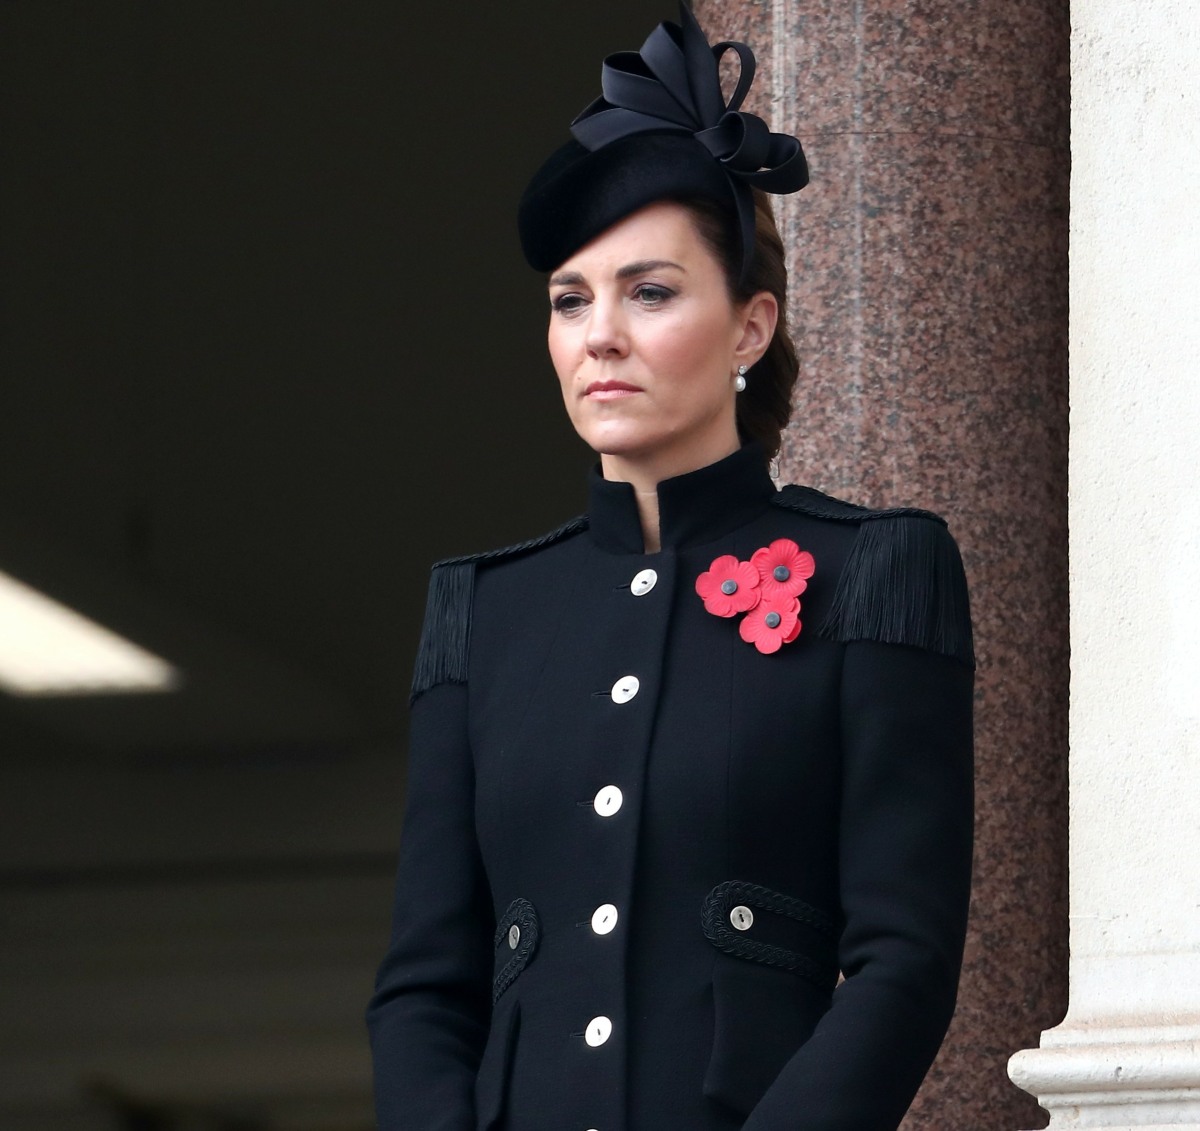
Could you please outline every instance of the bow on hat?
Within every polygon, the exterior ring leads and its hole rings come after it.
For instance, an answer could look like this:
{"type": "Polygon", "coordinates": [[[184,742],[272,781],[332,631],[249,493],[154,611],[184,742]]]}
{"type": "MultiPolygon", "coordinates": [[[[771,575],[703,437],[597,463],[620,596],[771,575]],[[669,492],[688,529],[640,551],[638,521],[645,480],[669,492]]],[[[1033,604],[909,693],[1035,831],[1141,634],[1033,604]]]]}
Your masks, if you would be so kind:
{"type": "Polygon", "coordinates": [[[608,55],[602,66],[602,96],[594,101],[571,123],[571,133],[590,152],[633,134],[664,130],[691,133],[721,164],[731,180],[740,220],[743,252],[743,277],[748,270],[754,244],[754,210],[750,187],[777,194],[796,192],[808,183],[808,166],[799,141],[790,135],[773,133],[759,116],[739,110],[755,76],[756,61],[748,45],[728,40],[711,46],[687,4],[680,0],[680,25],[664,21],[648,37],[639,52],[625,51],[608,55]],[[740,77],[727,103],[721,89],[719,63],[727,50],[734,50],[740,61],[740,77]]]}

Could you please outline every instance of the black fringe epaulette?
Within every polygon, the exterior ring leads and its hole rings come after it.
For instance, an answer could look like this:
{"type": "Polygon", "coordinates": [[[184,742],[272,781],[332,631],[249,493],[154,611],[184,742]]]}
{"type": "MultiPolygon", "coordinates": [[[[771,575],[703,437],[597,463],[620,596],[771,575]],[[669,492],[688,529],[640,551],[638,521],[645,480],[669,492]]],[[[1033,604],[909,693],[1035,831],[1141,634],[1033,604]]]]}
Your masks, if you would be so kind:
{"type": "Polygon", "coordinates": [[[588,524],[586,516],[580,516],[541,536],[498,549],[444,559],[433,565],[424,621],[414,669],[410,705],[423,692],[443,682],[466,683],[475,572],[478,564],[518,555],[548,546],[586,528],[588,524]]]}
{"type": "Polygon", "coordinates": [[[869,509],[802,487],[791,486],[781,489],[773,501],[779,506],[819,518],[859,523],[858,534],[838,581],[831,608],[818,633],[835,641],[869,640],[915,646],[950,656],[971,666],[975,662],[967,585],[959,551],[941,516],[916,508],[869,509]]]}

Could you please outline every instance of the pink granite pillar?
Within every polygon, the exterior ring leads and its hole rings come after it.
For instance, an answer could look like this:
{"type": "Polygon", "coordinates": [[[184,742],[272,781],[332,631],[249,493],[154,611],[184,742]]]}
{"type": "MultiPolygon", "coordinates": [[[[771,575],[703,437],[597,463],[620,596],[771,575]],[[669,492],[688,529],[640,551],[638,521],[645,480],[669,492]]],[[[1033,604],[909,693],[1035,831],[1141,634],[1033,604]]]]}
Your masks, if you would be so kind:
{"type": "Polygon", "coordinates": [[[793,424],[785,439],[781,475],[871,505],[916,504],[944,513],[961,545],[972,587],[979,665],[977,702],[978,834],[972,919],[958,1013],[939,1059],[904,1128],[989,1131],[1045,1125],[1035,1104],[1006,1081],[1005,1060],[1059,1020],[1066,1007],[1066,717],[1068,678],[1066,571],[1068,59],[1068,0],[696,0],[697,15],[711,38],[746,39],[763,64],[753,109],[802,138],[810,161],[813,184],[779,209],[792,267],[792,321],[803,361],[793,424]]]}

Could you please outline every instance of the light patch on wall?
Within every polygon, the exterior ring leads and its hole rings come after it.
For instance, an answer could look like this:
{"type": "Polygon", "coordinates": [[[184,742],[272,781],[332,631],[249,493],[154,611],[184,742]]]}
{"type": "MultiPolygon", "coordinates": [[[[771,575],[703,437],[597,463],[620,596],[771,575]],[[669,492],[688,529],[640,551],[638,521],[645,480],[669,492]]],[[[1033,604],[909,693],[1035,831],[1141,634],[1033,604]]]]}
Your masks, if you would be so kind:
{"type": "Polygon", "coordinates": [[[170,691],[179,685],[181,673],[169,663],[92,620],[0,570],[0,690],[19,696],[69,696],[170,691]]]}

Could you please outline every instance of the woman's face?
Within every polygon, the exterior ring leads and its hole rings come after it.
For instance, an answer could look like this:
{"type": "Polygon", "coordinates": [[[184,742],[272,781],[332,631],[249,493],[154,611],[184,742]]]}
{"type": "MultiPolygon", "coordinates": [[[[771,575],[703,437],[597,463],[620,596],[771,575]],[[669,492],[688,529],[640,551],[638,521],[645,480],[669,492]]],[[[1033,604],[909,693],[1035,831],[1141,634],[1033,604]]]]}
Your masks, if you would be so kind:
{"type": "Polygon", "coordinates": [[[739,365],[752,365],[765,351],[774,329],[776,301],[764,292],[741,306],[731,300],[721,265],[699,235],[685,206],[661,201],[629,215],[578,251],[553,273],[548,286],[551,305],[548,345],[570,419],[581,437],[602,456],[606,475],[614,468],[653,470],[659,479],[703,466],[737,449],[734,378],[739,365]]]}

